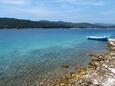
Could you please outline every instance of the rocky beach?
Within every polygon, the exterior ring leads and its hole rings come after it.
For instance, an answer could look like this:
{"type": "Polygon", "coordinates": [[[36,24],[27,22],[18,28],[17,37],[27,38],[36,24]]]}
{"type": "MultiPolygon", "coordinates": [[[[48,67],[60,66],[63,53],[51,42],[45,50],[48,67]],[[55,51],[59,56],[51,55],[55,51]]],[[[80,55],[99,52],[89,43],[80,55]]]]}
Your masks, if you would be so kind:
{"type": "Polygon", "coordinates": [[[115,0],[0,0],[0,86],[115,86],[115,0]]]}
{"type": "Polygon", "coordinates": [[[51,80],[48,82],[49,84],[40,83],[36,86],[115,86],[115,40],[113,39],[109,40],[108,39],[107,46],[107,51],[102,53],[90,54],[91,58],[92,58],[91,61],[88,66],[84,67],[85,66],[79,66],[76,70],[64,75],[58,79],[54,80],[51,80]]]}

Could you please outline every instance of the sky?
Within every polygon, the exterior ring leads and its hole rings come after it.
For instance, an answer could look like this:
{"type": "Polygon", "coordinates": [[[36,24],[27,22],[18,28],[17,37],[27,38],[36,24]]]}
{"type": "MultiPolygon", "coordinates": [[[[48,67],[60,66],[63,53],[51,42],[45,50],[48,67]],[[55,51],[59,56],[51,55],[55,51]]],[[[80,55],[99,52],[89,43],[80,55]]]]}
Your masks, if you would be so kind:
{"type": "Polygon", "coordinates": [[[75,22],[82,22],[99,23],[115,23],[115,0],[0,0],[0,17],[16,18],[23,19],[35,20],[36,21],[43,20],[58,21],[75,22]]]}

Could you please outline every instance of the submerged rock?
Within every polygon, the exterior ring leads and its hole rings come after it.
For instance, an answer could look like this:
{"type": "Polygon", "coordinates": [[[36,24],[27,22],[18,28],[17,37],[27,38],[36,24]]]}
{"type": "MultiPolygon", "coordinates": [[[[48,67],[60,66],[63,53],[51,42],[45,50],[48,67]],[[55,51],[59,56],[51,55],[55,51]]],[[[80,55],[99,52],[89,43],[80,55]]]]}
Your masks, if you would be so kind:
{"type": "Polygon", "coordinates": [[[63,64],[63,66],[61,67],[65,68],[69,68],[69,65],[67,64],[63,64]]]}
{"type": "MultiPolygon", "coordinates": [[[[60,79],[55,80],[55,83],[52,83],[51,86],[115,86],[115,48],[114,50],[115,46],[115,45],[110,44],[110,41],[108,44],[108,51],[106,53],[98,54],[91,54],[89,55],[93,58],[92,59],[88,66],[86,67],[81,67],[81,66],[76,70],[74,72],[70,72],[70,73],[65,75],[60,79]]],[[[69,66],[67,65],[63,65],[64,68],[68,68],[69,66]]],[[[115,42],[111,42],[114,43],[115,43],[115,42]]]]}

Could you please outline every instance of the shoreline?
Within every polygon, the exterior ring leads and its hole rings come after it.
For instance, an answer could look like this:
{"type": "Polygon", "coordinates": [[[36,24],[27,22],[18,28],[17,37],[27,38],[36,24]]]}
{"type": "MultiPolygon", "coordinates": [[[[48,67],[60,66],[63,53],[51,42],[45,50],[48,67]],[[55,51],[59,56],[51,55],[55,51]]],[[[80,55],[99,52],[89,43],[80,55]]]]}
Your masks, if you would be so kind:
{"type": "Polygon", "coordinates": [[[58,30],[62,29],[69,30],[74,29],[72,30],[76,29],[87,30],[115,30],[115,28],[92,28],[94,27],[87,28],[73,27],[69,28],[59,27],[60,28],[52,27],[45,28],[39,27],[41,28],[36,27],[34,28],[31,27],[27,28],[0,28],[0,30],[29,30],[30,29],[35,30],[33,29],[41,30],[39,29],[47,30],[51,30],[49,29],[53,30],[58,29],[58,30]]]}
{"type": "Polygon", "coordinates": [[[89,62],[88,66],[84,67],[85,66],[79,66],[76,70],[71,72],[67,74],[62,75],[61,77],[55,80],[51,80],[44,84],[43,82],[42,82],[38,84],[37,82],[37,86],[114,86],[115,84],[115,44],[114,46],[115,40],[114,41],[110,40],[109,42],[108,40],[107,47],[107,51],[103,53],[95,54],[90,54],[91,58],[92,56],[91,62],[89,62]]]}

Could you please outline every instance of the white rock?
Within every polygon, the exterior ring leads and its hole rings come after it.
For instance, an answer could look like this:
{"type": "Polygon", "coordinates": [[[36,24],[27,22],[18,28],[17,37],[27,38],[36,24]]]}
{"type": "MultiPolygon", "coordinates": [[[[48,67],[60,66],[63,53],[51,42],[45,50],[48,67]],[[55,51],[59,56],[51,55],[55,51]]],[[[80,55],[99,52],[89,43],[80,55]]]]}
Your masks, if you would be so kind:
{"type": "Polygon", "coordinates": [[[115,68],[107,68],[113,73],[115,73],[115,68]]]}
{"type": "Polygon", "coordinates": [[[115,79],[113,78],[108,78],[106,82],[102,83],[103,86],[114,86],[115,84],[115,79]]]}

